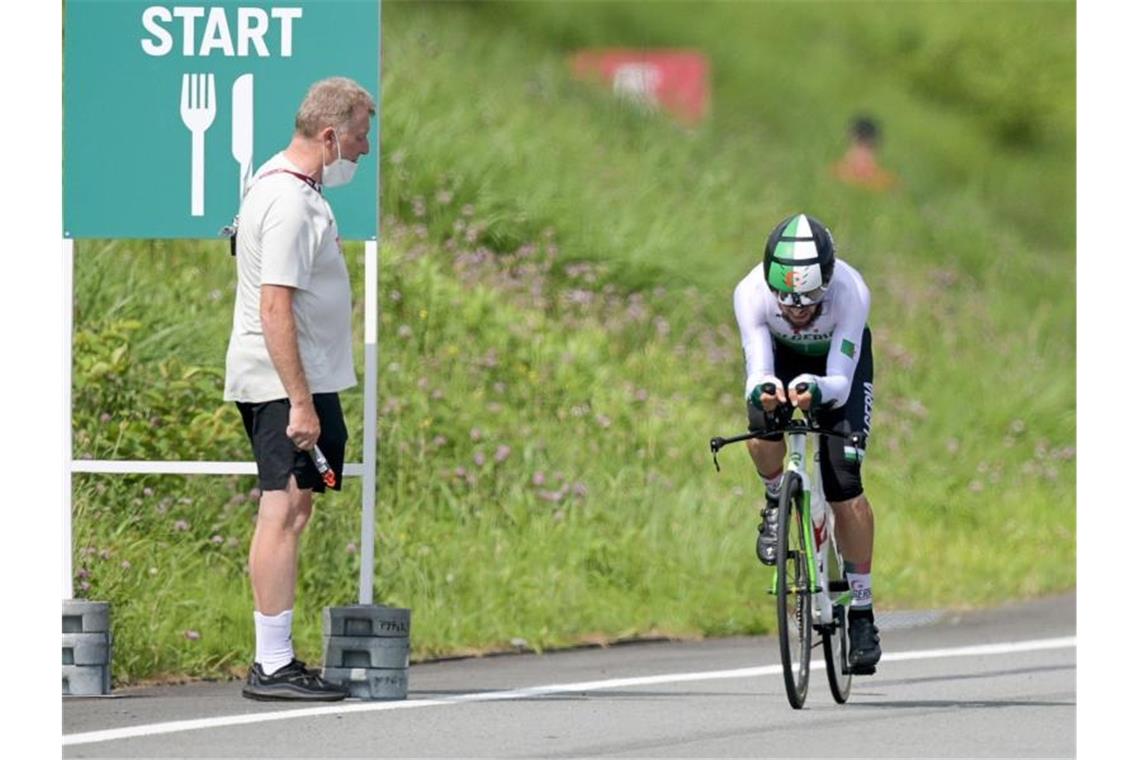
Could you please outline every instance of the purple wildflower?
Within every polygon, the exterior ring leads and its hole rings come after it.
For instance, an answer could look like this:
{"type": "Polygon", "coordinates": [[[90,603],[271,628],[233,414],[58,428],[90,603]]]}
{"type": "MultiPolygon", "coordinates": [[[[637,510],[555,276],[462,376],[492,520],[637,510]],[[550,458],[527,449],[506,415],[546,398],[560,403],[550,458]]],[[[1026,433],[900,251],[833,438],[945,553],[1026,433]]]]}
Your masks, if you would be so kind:
{"type": "Polygon", "coordinates": [[[511,448],[506,445],[499,445],[496,450],[494,456],[494,461],[497,463],[502,463],[511,455],[511,448]]]}

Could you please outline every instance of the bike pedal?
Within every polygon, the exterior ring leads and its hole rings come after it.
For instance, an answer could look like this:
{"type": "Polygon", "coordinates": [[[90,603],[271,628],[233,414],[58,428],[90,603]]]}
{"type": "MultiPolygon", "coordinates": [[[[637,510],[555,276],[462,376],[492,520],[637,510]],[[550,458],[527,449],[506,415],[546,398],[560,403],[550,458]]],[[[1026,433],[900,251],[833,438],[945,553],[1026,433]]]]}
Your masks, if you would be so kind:
{"type": "Polygon", "coordinates": [[[853,666],[847,669],[852,675],[863,676],[872,675],[876,673],[876,666],[869,666],[861,667],[853,666]]]}

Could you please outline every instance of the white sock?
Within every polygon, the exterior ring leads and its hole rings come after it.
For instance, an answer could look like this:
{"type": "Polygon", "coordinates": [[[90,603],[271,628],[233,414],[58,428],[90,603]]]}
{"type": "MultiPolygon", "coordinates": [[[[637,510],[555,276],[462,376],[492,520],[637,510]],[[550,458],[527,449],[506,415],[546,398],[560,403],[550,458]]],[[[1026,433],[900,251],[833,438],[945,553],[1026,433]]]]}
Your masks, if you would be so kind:
{"type": "Polygon", "coordinates": [[[256,644],[256,653],[255,662],[260,664],[264,673],[270,675],[291,662],[294,657],[291,633],[293,611],[291,609],[272,616],[267,616],[255,611],[254,616],[256,644]]]}
{"type": "Polygon", "coordinates": [[[852,605],[852,609],[861,608],[870,608],[872,604],[871,579],[871,573],[862,574],[851,572],[847,572],[847,576],[853,596],[852,605]]]}

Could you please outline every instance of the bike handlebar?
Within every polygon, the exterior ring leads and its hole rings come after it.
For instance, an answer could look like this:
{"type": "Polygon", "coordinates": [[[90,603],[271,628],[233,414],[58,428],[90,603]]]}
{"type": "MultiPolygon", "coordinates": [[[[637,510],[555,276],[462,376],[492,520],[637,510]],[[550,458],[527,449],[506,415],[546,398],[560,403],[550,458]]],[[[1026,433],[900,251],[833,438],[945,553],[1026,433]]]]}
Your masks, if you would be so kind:
{"type": "MultiPolygon", "coordinates": [[[[820,427],[810,412],[805,413],[806,419],[792,419],[795,410],[790,403],[784,402],[772,413],[765,412],[765,416],[777,423],[772,427],[762,430],[757,430],[731,437],[713,437],[710,441],[710,448],[717,471],[720,471],[717,453],[726,445],[778,433],[792,433],[815,434],[848,440],[858,444],[859,440],[858,435],[829,428],[820,427]]],[[[766,383],[761,386],[762,391],[774,395],[776,386],[772,383],[766,383]]],[[[806,392],[810,386],[806,383],[801,383],[796,386],[797,393],[806,392]]]]}

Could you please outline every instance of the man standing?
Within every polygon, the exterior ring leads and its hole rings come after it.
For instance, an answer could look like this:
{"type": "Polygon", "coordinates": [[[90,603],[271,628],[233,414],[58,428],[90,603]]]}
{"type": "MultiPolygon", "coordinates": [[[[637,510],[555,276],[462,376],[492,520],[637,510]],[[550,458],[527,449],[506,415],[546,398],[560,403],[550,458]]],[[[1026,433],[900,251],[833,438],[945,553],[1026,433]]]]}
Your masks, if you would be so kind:
{"type": "Polygon", "coordinates": [[[877,152],[881,142],[881,134],[877,123],[871,117],[861,116],[854,119],[849,130],[849,147],[844,156],[831,167],[833,175],[847,184],[864,188],[876,192],[883,192],[896,187],[899,183],[898,176],[878,164],[877,152]]]}
{"type": "Polygon", "coordinates": [[[323,492],[326,487],[311,458],[315,445],[324,453],[340,487],[347,433],[338,393],[357,384],[353,362],[350,284],[334,215],[322,189],[348,183],[361,156],[368,154],[370,123],[376,107],[371,95],[352,80],[336,77],[314,83],[300,106],[291,143],[257,170],[240,206],[236,239],[237,281],[233,326],[226,359],[225,400],[236,401],[257,462],[261,498],[248,561],[255,608],[256,654],[242,693],[251,699],[340,700],[348,691],[327,682],[294,657],[291,634],[300,536],[311,515],[313,491],[323,492]]]}

